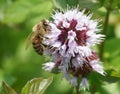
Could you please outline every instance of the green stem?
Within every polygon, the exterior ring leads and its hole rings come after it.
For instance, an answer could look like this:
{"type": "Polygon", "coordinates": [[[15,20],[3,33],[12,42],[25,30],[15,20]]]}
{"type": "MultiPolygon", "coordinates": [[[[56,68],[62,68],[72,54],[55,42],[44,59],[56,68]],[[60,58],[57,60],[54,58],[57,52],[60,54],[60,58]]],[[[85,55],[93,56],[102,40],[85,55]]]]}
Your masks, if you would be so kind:
{"type": "Polygon", "coordinates": [[[80,94],[79,85],[79,83],[76,87],[76,94],[80,94]]]}
{"type": "MultiPolygon", "coordinates": [[[[78,84],[75,89],[76,89],[76,94],[80,94],[80,89],[79,84],[78,84]]],[[[79,79],[77,79],[77,83],[79,83],[79,79]]]]}
{"type": "MultiPolygon", "coordinates": [[[[110,11],[111,9],[110,8],[106,8],[107,10],[107,11],[104,24],[103,30],[103,34],[107,36],[108,23],[109,21],[110,11]]],[[[104,48],[105,40],[101,43],[100,48],[100,57],[103,62],[103,58],[104,48]]]]}
{"type": "Polygon", "coordinates": [[[91,90],[91,94],[95,94],[96,90],[96,84],[93,84],[91,90]]]}

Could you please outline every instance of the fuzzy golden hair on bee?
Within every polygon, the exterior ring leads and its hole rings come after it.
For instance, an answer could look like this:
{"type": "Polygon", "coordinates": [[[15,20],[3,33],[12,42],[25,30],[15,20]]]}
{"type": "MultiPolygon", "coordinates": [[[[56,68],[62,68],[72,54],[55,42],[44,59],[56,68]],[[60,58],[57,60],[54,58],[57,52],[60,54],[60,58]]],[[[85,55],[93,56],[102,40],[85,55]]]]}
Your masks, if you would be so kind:
{"type": "Polygon", "coordinates": [[[32,43],[30,44],[32,44],[34,49],[39,55],[43,55],[44,50],[47,46],[43,43],[43,40],[46,38],[45,35],[46,34],[50,33],[50,28],[49,21],[45,19],[43,19],[43,20],[33,26],[32,31],[28,37],[27,40],[28,41],[26,49],[27,47],[28,49],[28,44],[32,43]]]}

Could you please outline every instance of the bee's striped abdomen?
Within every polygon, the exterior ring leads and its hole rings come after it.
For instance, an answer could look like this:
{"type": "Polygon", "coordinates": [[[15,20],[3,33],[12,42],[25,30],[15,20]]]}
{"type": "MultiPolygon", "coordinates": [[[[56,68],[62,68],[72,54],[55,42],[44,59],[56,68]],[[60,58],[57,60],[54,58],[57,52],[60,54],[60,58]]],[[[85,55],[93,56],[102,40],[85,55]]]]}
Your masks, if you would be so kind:
{"type": "Polygon", "coordinates": [[[39,36],[35,36],[32,41],[33,47],[35,50],[39,55],[43,55],[44,48],[42,44],[42,40],[44,40],[39,36]]]}

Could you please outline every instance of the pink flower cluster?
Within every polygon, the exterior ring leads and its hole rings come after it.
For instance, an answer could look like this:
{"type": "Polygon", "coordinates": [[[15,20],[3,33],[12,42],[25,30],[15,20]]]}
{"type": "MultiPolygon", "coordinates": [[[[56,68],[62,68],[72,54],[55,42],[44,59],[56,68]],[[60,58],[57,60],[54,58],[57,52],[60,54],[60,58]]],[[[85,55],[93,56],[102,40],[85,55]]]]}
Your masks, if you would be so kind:
{"type": "Polygon", "coordinates": [[[50,22],[51,29],[51,33],[50,34],[46,34],[47,40],[44,41],[45,44],[50,46],[50,49],[47,49],[47,53],[52,56],[53,61],[52,62],[48,62],[44,64],[43,68],[48,71],[52,71],[54,68],[58,68],[58,70],[62,73],[64,78],[68,80],[73,86],[77,86],[79,84],[80,87],[88,88],[88,83],[86,78],[87,74],[93,72],[91,71],[95,71],[103,75],[104,75],[104,71],[98,56],[97,57],[97,53],[91,48],[97,44],[101,43],[104,38],[104,35],[100,34],[99,35],[100,30],[98,27],[98,20],[93,20],[91,19],[92,15],[90,14],[86,15],[85,16],[84,11],[80,11],[77,9],[70,9],[72,10],[67,10],[63,13],[64,12],[57,12],[53,15],[52,16],[53,20],[54,21],[50,22]],[[81,83],[78,83],[77,81],[79,76],[83,77],[82,78],[81,83]]]}

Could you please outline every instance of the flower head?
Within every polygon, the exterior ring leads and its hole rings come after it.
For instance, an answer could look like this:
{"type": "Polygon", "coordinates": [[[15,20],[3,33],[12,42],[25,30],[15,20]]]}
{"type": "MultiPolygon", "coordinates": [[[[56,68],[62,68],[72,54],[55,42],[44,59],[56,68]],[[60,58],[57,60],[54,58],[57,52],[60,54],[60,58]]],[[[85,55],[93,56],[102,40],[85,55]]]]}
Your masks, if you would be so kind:
{"type": "Polygon", "coordinates": [[[61,54],[65,56],[73,56],[79,52],[81,50],[83,54],[87,50],[89,53],[90,56],[90,52],[89,47],[96,45],[94,44],[99,44],[102,40],[104,36],[104,35],[99,34],[97,33],[101,30],[98,28],[98,24],[97,20],[92,20],[91,18],[92,16],[90,14],[86,16],[84,13],[84,11],[81,12],[77,9],[73,9],[71,10],[67,10],[67,11],[63,13],[61,12],[57,12],[52,16],[53,20],[50,25],[51,27],[51,34],[47,34],[46,36],[51,40],[48,42],[47,43],[53,47],[57,47],[57,49],[60,53],[61,54]]]}
{"type": "Polygon", "coordinates": [[[83,86],[87,88],[88,88],[88,83],[86,78],[87,74],[92,73],[90,72],[95,71],[103,75],[104,75],[103,67],[99,64],[100,62],[96,52],[92,49],[92,45],[93,46],[100,43],[103,40],[104,36],[105,35],[99,34],[98,34],[100,30],[98,27],[98,23],[97,20],[93,20],[91,19],[92,15],[91,14],[87,15],[84,14],[84,11],[80,11],[77,9],[73,9],[63,12],[57,12],[52,16],[53,20],[54,21],[50,22],[51,29],[51,33],[44,35],[48,38],[43,42],[47,45],[49,45],[50,49],[49,47],[48,50],[53,59],[52,65],[48,65],[51,63],[46,63],[44,67],[45,70],[50,70],[54,67],[53,66],[58,69],[62,73],[64,78],[65,78],[74,86],[78,85],[77,80],[80,75],[82,78],[80,85],[80,87],[83,86]]]}

